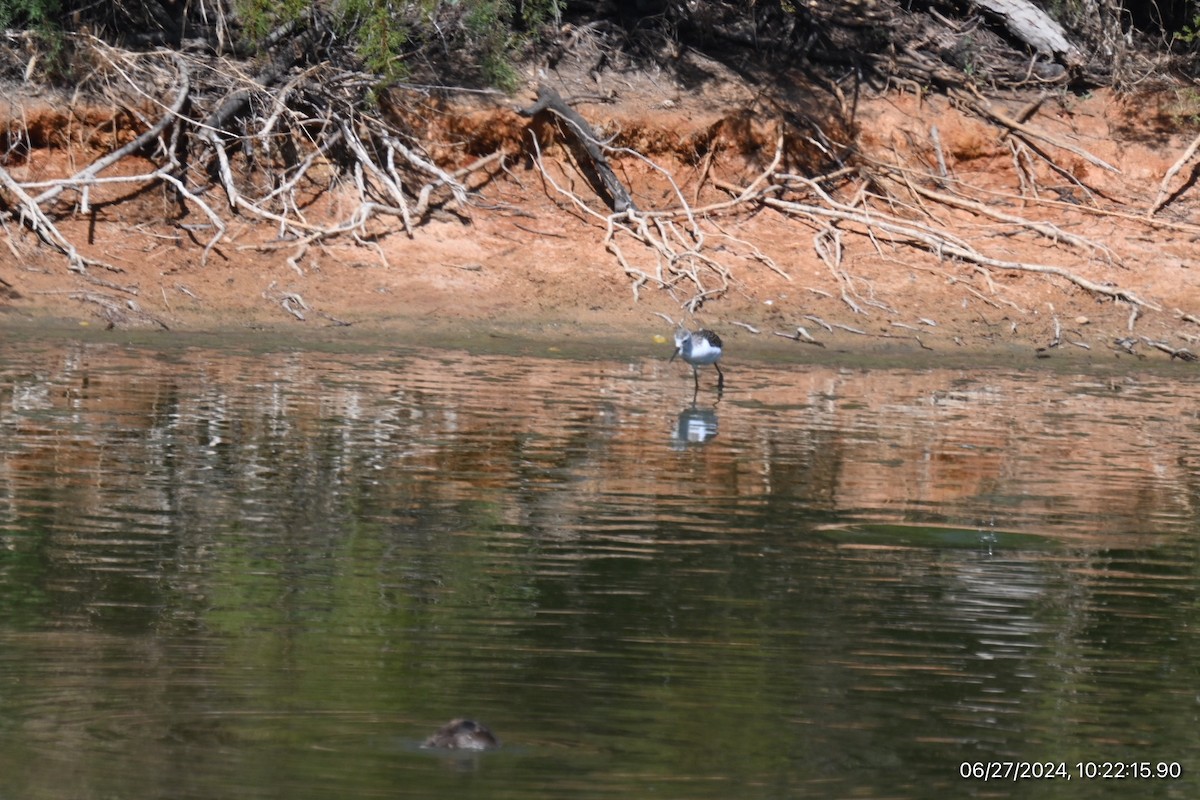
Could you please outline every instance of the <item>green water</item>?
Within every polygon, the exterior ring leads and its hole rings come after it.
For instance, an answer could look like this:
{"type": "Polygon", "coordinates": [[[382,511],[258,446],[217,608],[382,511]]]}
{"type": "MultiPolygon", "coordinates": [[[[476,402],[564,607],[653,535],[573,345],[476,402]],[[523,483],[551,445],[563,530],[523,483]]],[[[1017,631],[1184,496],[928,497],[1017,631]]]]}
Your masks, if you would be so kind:
{"type": "Polygon", "coordinates": [[[588,361],[441,350],[326,352],[271,345],[250,349],[167,337],[136,345],[28,339],[0,343],[0,798],[658,797],[699,798],[1024,796],[1049,797],[1196,797],[1200,731],[1200,409],[1190,368],[1154,374],[1093,375],[1010,369],[898,370],[728,362],[726,393],[718,401],[707,381],[693,405],[691,372],[661,359],[588,361]],[[431,730],[459,715],[486,722],[504,743],[497,752],[455,758],[418,747],[431,730]],[[1049,761],[1067,774],[1015,784],[960,778],[975,762],[1049,761]],[[1135,762],[1122,779],[1087,778],[1090,762],[1135,762]],[[1140,763],[1177,765],[1182,777],[1133,777],[1140,763]]]}

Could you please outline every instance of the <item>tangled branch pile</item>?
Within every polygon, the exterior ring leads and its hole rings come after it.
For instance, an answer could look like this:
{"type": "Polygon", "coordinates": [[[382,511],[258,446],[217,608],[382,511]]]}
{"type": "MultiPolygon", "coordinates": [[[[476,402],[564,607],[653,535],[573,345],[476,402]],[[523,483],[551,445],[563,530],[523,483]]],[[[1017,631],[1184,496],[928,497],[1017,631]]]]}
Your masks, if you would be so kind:
{"type": "MultiPolygon", "coordinates": [[[[285,72],[272,65],[257,75],[246,75],[236,63],[166,51],[139,53],[116,49],[93,37],[80,44],[93,64],[84,91],[109,98],[113,106],[138,116],[146,131],[74,174],[56,180],[19,184],[0,166],[0,180],[16,202],[8,202],[43,240],[66,255],[71,268],[81,272],[89,264],[57,230],[50,216],[68,212],[69,206],[48,214],[43,207],[69,194],[77,212],[87,213],[95,187],[119,182],[141,188],[162,182],[173,188],[182,211],[202,212],[211,235],[204,248],[205,258],[225,235],[227,210],[277,225],[281,235],[301,242],[339,234],[362,236],[373,216],[397,216],[408,233],[428,214],[435,189],[446,188],[446,198],[467,205],[462,177],[449,174],[422,154],[420,143],[407,138],[366,101],[376,77],[321,61],[285,72]],[[329,227],[306,221],[304,207],[343,176],[353,180],[363,201],[348,217],[329,227]],[[106,177],[100,173],[133,156],[154,165],[141,174],[106,177]],[[218,201],[211,196],[214,186],[224,195],[218,201]],[[235,171],[233,158],[243,162],[235,171]]],[[[8,150],[20,153],[26,131],[9,133],[8,150]]]]}

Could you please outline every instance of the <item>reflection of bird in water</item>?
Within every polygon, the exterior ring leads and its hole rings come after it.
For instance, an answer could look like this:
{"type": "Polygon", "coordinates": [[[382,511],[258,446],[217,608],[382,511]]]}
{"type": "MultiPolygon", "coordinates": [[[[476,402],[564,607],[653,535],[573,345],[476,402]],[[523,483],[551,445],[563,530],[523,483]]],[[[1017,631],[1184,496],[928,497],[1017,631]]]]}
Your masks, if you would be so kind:
{"type": "Polygon", "coordinates": [[[673,436],[674,444],[677,448],[685,447],[689,445],[700,445],[704,444],[717,436],[719,428],[718,418],[715,409],[708,408],[702,409],[694,405],[680,413],[677,419],[676,429],[673,436]]]}
{"type": "Polygon", "coordinates": [[[469,750],[487,750],[499,747],[499,742],[488,727],[473,720],[459,718],[451,721],[439,729],[422,744],[422,748],[431,748],[469,750]]]}
{"type": "Polygon", "coordinates": [[[698,366],[712,364],[718,373],[718,391],[723,390],[723,373],[717,363],[723,354],[722,342],[716,333],[709,330],[702,330],[692,333],[680,327],[675,334],[676,349],[670,360],[671,362],[678,355],[693,368],[695,387],[698,392],[698,366]]]}

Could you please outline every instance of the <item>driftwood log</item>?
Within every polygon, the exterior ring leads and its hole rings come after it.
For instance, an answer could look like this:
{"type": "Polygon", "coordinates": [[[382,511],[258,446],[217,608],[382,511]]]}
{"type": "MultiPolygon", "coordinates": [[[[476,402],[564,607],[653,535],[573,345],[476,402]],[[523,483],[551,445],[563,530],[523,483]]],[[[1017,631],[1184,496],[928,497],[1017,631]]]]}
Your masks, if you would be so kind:
{"type": "Polygon", "coordinates": [[[1012,35],[1036,51],[1053,57],[1073,71],[1081,68],[1086,60],[1078,48],[1069,41],[1063,27],[1045,12],[1027,0],[975,0],[975,4],[999,18],[1012,35]]]}
{"type": "Polygon", "coordinates": [[[601,141],[585,118],[569,106],[554,88],[539,84],[537,100],[531,107],[516,110],[522,116],[531,118],[544,111],[548,111],[563,120],[588,158],[588,162],[580,161],[585,176],[610,208],[617,213],[637,210],[628,191],[614,173],[605,155],[601,141]]]}

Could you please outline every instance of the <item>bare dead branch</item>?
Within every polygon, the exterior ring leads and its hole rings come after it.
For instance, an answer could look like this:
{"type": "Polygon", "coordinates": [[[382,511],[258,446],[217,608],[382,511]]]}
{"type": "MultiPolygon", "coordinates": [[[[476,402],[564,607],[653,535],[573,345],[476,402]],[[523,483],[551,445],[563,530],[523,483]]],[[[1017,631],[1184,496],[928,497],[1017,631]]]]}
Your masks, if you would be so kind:
{"type": "MultiPolygon", "coordinates": [[[[188,100],[190,92],[190,81],[188,69],[182,57],[175,55],[174,60],[178,73],[178,87],[174,101],[157,123],[132,141],[97,160],[70,178],[57,183],[38,196],[34,201],[39,206],[53,199],[70,186],[88,185],[90,179],[127,156],[141,151],[153,144],[172,123],[176,121],[188,100]]],[[[134,81],[115,65],[107,55],[108,47],[99,47],[98,52],[133,85],[134,81]]]]}
{"type": "Polygon", "coordinates": [[[0,199],[8,206],[18,208],[18,218],[45,242],[67,257],[69,270],[84,272],[86,265],[85,260],[71,243],[62,235],[37,204],[11,176],[4,168],[0,165],[0,187],[9,197],[0,195],[0,199]]]}
{"type": "Polygon", "coordinates": [[[1074,154],[1094,165],[1120,175],[1120,170],[1080,147],[1027,125],[1005,114],[980,95],[970,96],[960,92],[955,93],[969,108],[1016,133],[1045,142],[1050,145],[1074,154]]]}
{"type": "Polygon", "coordinates": [[[1200,135],[1198,135],[1179,158],[1167,171],[1160,185],[1156,198],[1147,211],[1147,216],[1152,216],[1164,206],[1169,199],[1168,190],[1171,182],[1184,165],[1192,159],[1200,145],[1200,135]]]}
{"type": "Polygon", "coordinates": [[[1186,362],[1194,362],[1200,360],[1200,357],[1185,348],[1173,348],[1168,343],[1143,336],[1140,339],[1147,345],[1168,354],[1172,360],[1176,358],[1186,362]]]}

